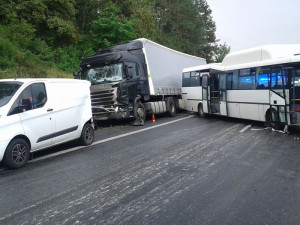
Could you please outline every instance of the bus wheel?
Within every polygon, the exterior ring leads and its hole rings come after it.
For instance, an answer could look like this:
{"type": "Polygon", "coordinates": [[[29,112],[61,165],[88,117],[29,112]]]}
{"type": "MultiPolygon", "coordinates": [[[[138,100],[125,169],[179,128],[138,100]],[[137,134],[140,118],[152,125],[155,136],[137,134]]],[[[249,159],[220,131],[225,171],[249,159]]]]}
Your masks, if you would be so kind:
{"type": "Polygon", "coordinates": [[[203,110],[203,108],[202,104],[199,104],[198,107],[198,113],[199,117],[205,117],[206,115],[203,110]]]}
{"type": "Polygon", "coordinates": [[[168,98],[167,101],[167,106],[169,110],[168,112],[169,116],[173,117],[176,116],[176,105],[174,100],[172,99],[174,98],[168,98]]]}
{"type": "Polygon", "coordinates": [[[279,123],[280,122],[279,119],[278,115],[276,111],[276,110],[272,109],[274,110],[269,110],[266,114],[266,119],[265,126],[267,127],[271,127],[276,130],[280,129],[281,127],[279,123]],[[275,119],[272,119],[273,118],[275,119]]]}
{"type": "Polygon", "coordinates": [[[29,159],[30,152],[28,143],[25,140],[21,138],[16,138],[9,144],[5,152],[4,157],[4,163],[8,169],[15,169],[23,167],[27,162],[29,159]]]}

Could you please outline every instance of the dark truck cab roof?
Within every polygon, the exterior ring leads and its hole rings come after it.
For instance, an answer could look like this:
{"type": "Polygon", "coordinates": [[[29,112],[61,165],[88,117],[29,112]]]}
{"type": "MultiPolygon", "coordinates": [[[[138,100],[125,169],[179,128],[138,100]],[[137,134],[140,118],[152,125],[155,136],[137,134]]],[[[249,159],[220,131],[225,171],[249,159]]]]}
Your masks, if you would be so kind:
{"type": "Polygon", "coordinates": [[[80,65],[80,68],[83,69],[90,65],[90,66],[95,65],[112,62],[117,62],[122,59],[122,61],[137,61],[137,60],[143,63],[145,63],[145,58],[142,51],[143,45],[142,41],[138,40],[134,40],[126,44],[118,45],[102,49],[101,49],[95,53],[91,56],[83,59],[80,65]]]}

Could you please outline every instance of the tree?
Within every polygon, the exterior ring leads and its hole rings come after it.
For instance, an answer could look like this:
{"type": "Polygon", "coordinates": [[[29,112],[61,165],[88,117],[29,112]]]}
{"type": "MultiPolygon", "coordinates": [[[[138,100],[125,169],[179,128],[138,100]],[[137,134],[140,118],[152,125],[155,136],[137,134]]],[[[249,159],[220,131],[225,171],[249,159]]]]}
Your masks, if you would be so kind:
{"type": "Polygon", "coordinates": [[[118,44],[124,43],[136,38],[133,27],[134,25],[134,20],[130,20],[126,18],[120,13],[120,9],[112,2],[108,2],[108,3],[104,5],[100,12],[97,20],[92,22],[91,27],[91,34],[89,37],[93,45],[94,51],[100,48],[107,47],[118,44]]]}
{"type": "Polygon", "coordinates": [[[217,48],[217,51],[215,53],[215,57],[214,61],[220,63],[221,63],[226,55],[230,53],[231,47],[226,44],[226,42],[223,44],[219,44],[217,48]]]}
{"type": "Polygon", "coordinates": [[[207,0],[155,0],[155,4],[154,6],[160,31],[158,39],[161,43],[167,46],[186,53],[206,58],[208,62],[213,61],[213,57],[215,53],[217,45],[217,41],[215,34],[216,27],[211,15],[211,11],[206,1],[207,0]]]}

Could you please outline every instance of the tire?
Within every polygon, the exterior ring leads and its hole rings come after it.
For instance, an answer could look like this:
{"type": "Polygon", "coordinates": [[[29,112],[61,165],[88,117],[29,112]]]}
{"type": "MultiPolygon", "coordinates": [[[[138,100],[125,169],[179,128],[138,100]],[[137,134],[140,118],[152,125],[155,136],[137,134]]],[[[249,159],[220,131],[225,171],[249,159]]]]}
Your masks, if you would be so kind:
{"type": "Polygon", "coordinates": [[[198,116],[200,117],[204,117],[202,118],[206,117],[206,114],[204,113],[202,104],[199,104],[198,107],[198,116]]]}
{"type": "Polygon", "coordinates": [[[93,143],[94,139],[94,131],[93,127],[90,123],[86,123],[83,128],[82,131],[81,136],[79,140],[79,142],[80,144],[85,146],[90,145],[93,143]]]}
{"type": "Polygon", "coordinates": [[[11,142],[8,146],[5,152],[3,160],[6,167],[10,169],[17,169],[22,167],[25,166],[25,165],[29,159],[30,153],[30,149],[28,144],[25,140],[21,138],[17,138],[12,141],[11,142]]]}
{"type": "Polygon", "coordinates": [[[137,102],[135,105],[134,110],[134,116],[136,120],[141,121],[144,123],[144,122],[146,118],[146,111],[144,106],[141,102],[137,102]]]}
{"type": "Polygon", "coordinates": [[[267,127],[271,127],[276,130],[282,129],[281,128],[281,127],[278,115],[276,111],[277,110],[269,110],[266,115],[266,119],[265,126],[267,127]],[[275,121],[272,121],[272,115],[275,119],[275,121]]]}
{"type": "Polygon", "coordinates": [[[174,100],[172,99],[174,98],[170,98],[167,100],[167,104],[169,105],[167,105],[169,112],[168,110],[168,115],[172,117],[175,117],[177,112],[176,109],[176,105],[174,100]]]}

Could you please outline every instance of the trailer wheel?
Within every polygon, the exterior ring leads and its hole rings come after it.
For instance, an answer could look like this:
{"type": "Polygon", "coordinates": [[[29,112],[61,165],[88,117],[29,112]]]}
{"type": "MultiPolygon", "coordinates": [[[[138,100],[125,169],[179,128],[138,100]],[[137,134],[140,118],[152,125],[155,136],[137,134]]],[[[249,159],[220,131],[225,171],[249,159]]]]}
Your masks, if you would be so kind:
{"type": "Polygon", "coordinates": [[[27,162],[29,159],[30,151],[28,143],[23,139],[21,138],[16,138],[9,144],[5,152],[4,157],[4,163],[7,168],[11,169],[15,169],[23,167],[27,162]]]}
{"type": "Polygon", "coordinates": [[[144,122],[146,118],[146,111],[144,106],[141,102],[137,102],[134,107],[134,116],[137,122],[138,121],[142,123],[144,123],[144,122]]]}
{"type": "Polygon", "coordinates": [[[90,145],[93,143],[94,139],[94,131],[93,127],[90,123],[86,123],[83,128],[82,131],[81,136],[79,140],[79,142],[80,144],[85,146],[90,145]]]}
{"type": "Polygon", "coordinates": [[[202,118],[206,117],[206,113],[204,113],[202,104],[199,104],[198,107],[198,116],[200,117],[204,117],[202,118]]]}
{"type": "Polygon", "coordinates": [[[173,117],[176,116],[176,106],[175,102],[173,98],[168,98],[167,101],[167,107],[169,111],[168,112],[169,116],[173,117]]]}

